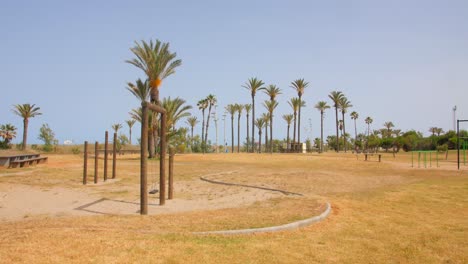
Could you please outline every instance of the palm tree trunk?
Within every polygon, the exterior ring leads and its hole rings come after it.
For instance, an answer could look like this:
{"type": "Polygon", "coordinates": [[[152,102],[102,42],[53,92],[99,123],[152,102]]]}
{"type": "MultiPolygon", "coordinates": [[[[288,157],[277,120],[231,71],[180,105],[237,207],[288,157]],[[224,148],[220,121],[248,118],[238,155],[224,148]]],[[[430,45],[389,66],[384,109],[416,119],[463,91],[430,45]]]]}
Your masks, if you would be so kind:
{"type": "Polygon", "coordinates": [[[261,153],[261,146],[262,148],[261,143],[262,145],[261,140],[261,129],[259,129],[259,142],[258,153],[261,153]]]}
{"type": "Polygon", "coordinates": [[[270,152],[272,155],[273,151],[273,140],[272,142],[273,138],[273,111],[270,115],[270,144],[269,142],[270,148],[270,152]]]}
{"type": "Polygon", "coordinates": [[[252,142],[252,153],[256,152],[255,151],[255,119],[255,100],[253,94],[252,96],[252,142]]]}
{"type": "Polygon", "coordinates": [[[295,145],[296,141],[296,130],[297,114],[298,113],[294,112],[294,120],[293,135],[293,151],[295,151],[296,147],[295,145]]]}
{"type": "Polygon", "coordinates": [[[320,152],[323,153],[323,125],[324,117],[324,113],[325,112],[321,111],[321,137],[320,146],[321,144],[320,148],[320,152]]]}
{"type": "Polygon", "coordinates": [[[23,139],[22,150],[25,150],[26,148],[27,142],[28,126],[28,121],[30,121],[26,118],[24,119],[23,120],[23,139]]]}
{"type": "Polygon", "coordinates": [[[301,104],[302,106],[301,96],[299,96],[299,105],[298,116],[297,133],[298,135],[297,140],[299,144],[301,142],[300,135],[300,129],[301,113],[301,104]]]}
{"type": "Polygon", "coordinates": [[[231,119],[231,152],[234,153],[234,116],[232,116],[231,119]]]}
{"type": "Polygon", "coordinates": [[[339,152],[339,136],[338,125],[339,127],[338,120],[338,106],[335,106],[336,120],[336,144],[335,148],[336,152],[339,152]]]}
{"type": "Polygon", "coordinates": [[[132,145],[132,129],[130,126],[129,133],[129,144],[132,145]]]}
{"type": "Polygon", "coordinates": [[[343,133],[344,149],[345,153],[347,152],[346,139],[345,121],[345,116],[344,112],[342,112],[343,126],[343,133]]]}
{"type": "Polygon", "coordinates": [[[249,144],[250,146],[249,137],[249,115],[247,111],[246,119],[247,123],[246,121],[247,127],[246,125],[247,129],[247,148],[246,152],[249,153],[249,144]]]}
{"type": "Polygon", "coordinates": [[[355,131],[355,135],[354,146],[354,150],[357,151],[357,130],[356,123],[356,119],[354,119],[355,131]]]}
{"type": "MultiPolygon", "coordinates": [[[[156,130],[156,125],[158,122],[158,115],[154,113],[152,113],[151,123],[150,121],[149,124],[153,127],[152,132],[148,141],[149,151],[149,157],[154,159],[155,155],[155,151],[156,147],[155,146],[155,142],[157,141],[158,135],[159,134],[157,128],[156,130]]],[[[152,104],[161,105],[161,103],[159,99],[159,88],[157,87],[152,87],[150,91],[150,96],[152,104]]]]}
{"type": "Polygon", "coordinates": [[[290,132],[289,134],[290,130],[290,124],[288,124],[287,127],[287,149],[286,147],[287,152],[289,152],[290,136],[290,132]]]}
{"type": "Polygon", "coordinates": [[[268,146],[268,124],[266,124],[265,127],[265,144],[264,142],[265,148],[265,152],[267,152],[268,146]]]}
{"type": "Polygon", "coordinates": [[[204,130],[205,128],[205,109],[202,109],[202,136],[201,141],[202,139],[201,146],[203,155],[205,152],[204,133],[205,134],[204,130]]]}
{"type": "Polygon", "coordinates": [[[240,153],[240,121],[241,117],[242,116],[238,115],[238,129],[237,133],[238,133],[237,137],[238,135],[237,140],[237,153],[240,153]]]}
{"type": "Polygon", "coordinates": [[[211,102],[209,106],[209,111],[208,113],[206,125],[205,136],[204,143],[205,141],[205,147],[206,145],[208,134],[209,123],[211,112],[211,106],[212,108],[211,102]]]}

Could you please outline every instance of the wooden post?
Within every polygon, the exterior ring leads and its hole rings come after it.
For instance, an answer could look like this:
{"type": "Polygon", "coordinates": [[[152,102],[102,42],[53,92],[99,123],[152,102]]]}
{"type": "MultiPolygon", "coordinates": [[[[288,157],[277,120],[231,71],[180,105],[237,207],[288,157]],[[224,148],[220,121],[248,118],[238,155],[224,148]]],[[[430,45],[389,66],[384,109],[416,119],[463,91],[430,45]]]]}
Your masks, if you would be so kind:
{"type": "Polygon", "coordinates": [[[142,111],[141,134],[141,139],[140,156],[141,154],[140,161],[140,215],[147,215],[148,211],[147,182],[147,166],[148,144],[148,108],[146,102],[142,102],[142,111]]]}
{"type": "Polygon", "coordinates": [[[86,185],[87,183],[87,168],[88,152],[88,143],[86,140],[84,143],[84,159],[83,176],[83,185],[86,185]]]}
{"type": "Polygon", "coordinates": [[[117,133],[114,133],[113,140],[113,156],[112,173],[112,179],[115,179],[116,177],[116,153],[117,137],[117,133]]]}
{"type": "Polygon", "coordinates": [[[98,183],[98,143],[96,140],[95,145],[95,160],[94,177],[94,182],[95,184],[98,183]]]}
{"type": "Polygon", "coordinates": [[[104,181],[107,181],[108,157],[108,131],[105,131],[105,141],[104,158],[104,181]]]}
{"type": "Polygon", "coordinates": [[[174,149],[170,148],[169,151],[169,167],[168,186],[168,198],[169,200],[173,199],[173,168],[174,158],[175,152],[174,154],[174,149]]]}
{"type": "Polygon", "coordinates": [[[166,115],[165,113],[161,113],[160,136],[160,205],[164,205],[165,203],[165,168],[166,146],[166,115]]]}

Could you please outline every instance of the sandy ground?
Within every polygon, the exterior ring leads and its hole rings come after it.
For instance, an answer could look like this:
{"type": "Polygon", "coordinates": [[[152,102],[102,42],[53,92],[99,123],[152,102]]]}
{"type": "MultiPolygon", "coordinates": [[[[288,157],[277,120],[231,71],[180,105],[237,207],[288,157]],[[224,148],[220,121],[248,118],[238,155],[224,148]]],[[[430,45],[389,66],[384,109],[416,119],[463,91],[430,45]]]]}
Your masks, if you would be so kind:
{"type": "MultiPolygon", "coordinates": [[[[86,189],[81,191],[72,189],[53,187],[48,188],[24,185],[6,184],[0,184],[0,221],[14,221],[36,217],[55,217],[91,215],[138,214],[140,206],[139,199],[107,198],[94,194],[86,189]]],[[[258,201],[265,200],[284,195],[278,192],[254,188],[238,186],[227,186],[205,182],[201,180],[194,181],[178,182],[174,192],[185,194],[184,197],[166,201],[164,206],[159,206],[159,194],[149,194],[149,214],[162,214],[202,210],[208,210],[239,207],[252,204],[258,201]]],[[[216,175],[205,175],[204,178],[216,179],[216,175]]],[[[105,184],[112,184],[112,180],[108,180],[105,184]]]]}

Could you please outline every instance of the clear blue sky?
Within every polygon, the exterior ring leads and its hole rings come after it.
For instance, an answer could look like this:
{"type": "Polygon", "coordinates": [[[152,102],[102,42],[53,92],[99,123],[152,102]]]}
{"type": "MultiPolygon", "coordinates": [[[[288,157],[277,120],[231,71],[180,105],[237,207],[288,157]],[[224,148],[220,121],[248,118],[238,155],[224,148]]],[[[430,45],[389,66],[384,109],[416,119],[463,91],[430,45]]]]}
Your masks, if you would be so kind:
{"type": "MultiPolygon", "coordinates": [[[[359,112],[358,130],[362,132],[365,128],[364,118],[369,115],[374,119],[373,128],[381,128],[384,122],[391,121],[401,130],[415,129],[427,133],[428,127],[437,126],[447,130],[452,128],[452,106],[458,105],[457,117],[468,119],[468,1],[422,1],[11,1],[3,2],[0,11],[0,75],[1,83],[0,106],[0,124],[11,123],[19,128],[17,142],[21,141],[22,121],[11,112],[13,104],[34,103],[40,107],[44,115],[31,120],[29,142],[37,142],[38,130],[43,123],[48,123],[60,141],[71,139],[78,143],[103,139],[104,131],[116,123],[122,123],[129,118],[128,112],[140,104],[125,88],[126,82],[145,77],[143,73],[124,61],[133,57],[129,49],[138,40],[158,39],[171,43],[171,48],[183,62],[176,74],[166,79],[161,88],[161,96],[180,96],[194,106],[193,113],[201,118],[195,102],[211,93],[216,95],[219,101],[218,116],[222,115],[224,106],[229,103],[250,103],[250,95],[241,85],[254,76],[283,89],[276,112],[275,125],[276,137],[285,137],[286,127],[280,116],[292,112],[286,102],[296,94],[289,86],[294,79],[305,78],[310,84],[303,96],[308,105],[303,111],[301,137],[319,137],[319,112],[312,107],[319,100],[328,100],[327,95],[334,90],[342,90],[355,107],[349,110],[359,112]],[[309,118],[313,127],[310,134],[309,118]]],[[[325,121],[325,134],[333,134],[334,122],[333,111],[328,111],[325,121]]],[[[260,103],[268,98],[260,93],[257,97],[257,115],[265,111],[260,103]]],[[[222,142],[223,124],[219,122],[220,143],[222,142]]],[[[352,123],[348,116],[347,131],[352,132],[352,123]]],[[[214,125],[210,125],[210,138],[214,139],[214,125]]]]}

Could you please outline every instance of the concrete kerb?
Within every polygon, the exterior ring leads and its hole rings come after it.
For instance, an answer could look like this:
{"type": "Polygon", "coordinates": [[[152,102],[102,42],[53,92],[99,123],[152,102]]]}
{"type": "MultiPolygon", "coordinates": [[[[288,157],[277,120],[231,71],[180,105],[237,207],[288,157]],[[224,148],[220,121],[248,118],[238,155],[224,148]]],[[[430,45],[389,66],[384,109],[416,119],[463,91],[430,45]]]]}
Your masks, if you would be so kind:
{"type": "Polygon", "coordinates": [[[306,219],[290,223],[283,225],[270,227],[260,228],[245,229],[235,230],[208,231],[202,232],[193,232],[193,234],[204,235],[208,235],[215,234],[224,235],[247,234],[259,233],[274,232],[292,230],[307,226],[308,226],[314,223],[319,222],[327,218],[331,211],[331,205],[327,201],[325,211],[320,214],[321,215],[316,216],[306,219]]]}

